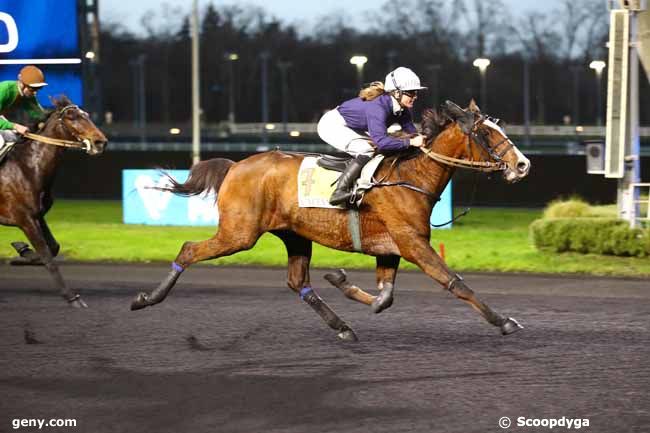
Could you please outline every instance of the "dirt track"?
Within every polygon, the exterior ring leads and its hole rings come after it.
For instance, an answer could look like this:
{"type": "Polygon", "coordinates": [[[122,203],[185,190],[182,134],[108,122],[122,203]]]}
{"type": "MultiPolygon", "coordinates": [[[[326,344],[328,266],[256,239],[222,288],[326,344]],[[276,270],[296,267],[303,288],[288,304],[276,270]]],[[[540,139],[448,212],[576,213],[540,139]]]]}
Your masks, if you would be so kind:
{"type": "MultiPolygon", "coordinates": [[[[496,310],[519,320],[527,329],[504,338],[468,306],[437,288],[421,273],[400,273],[394,306],[377,316],[369,308],[346,299],[335,289],[327,287],[321,270],[312,271],[312,283],[324,299],[354,328],[361,341],[355,344],[341,343],[319,317],[284,285],[285,270],[196,267],[185,273],[167,302],[135,313],[128,310],[131,298],[142,289],[151,290],[167,272],[166,266],[64,265],[61,270],[72,286],[81,290],[91,309],[72,312],[53,292],[44,268],[12,268],[0,264],[0,431],[34,431],[38,428],[12,430],[13,418],[77,418],[77,428],[44,428],[40,431],[124,432],[499,432],[498,419],[508,415],[514,424],[507,431],[551,431],[547,428],[517,427],[517,417],[590,419],[586,432],[650,432],[650,282],[641,280],[495,275],[466,275],[467,282],[496,310]]],[[[350,272],[352,281],[367,288],[374,286],[374,273],[350,272]]]]}

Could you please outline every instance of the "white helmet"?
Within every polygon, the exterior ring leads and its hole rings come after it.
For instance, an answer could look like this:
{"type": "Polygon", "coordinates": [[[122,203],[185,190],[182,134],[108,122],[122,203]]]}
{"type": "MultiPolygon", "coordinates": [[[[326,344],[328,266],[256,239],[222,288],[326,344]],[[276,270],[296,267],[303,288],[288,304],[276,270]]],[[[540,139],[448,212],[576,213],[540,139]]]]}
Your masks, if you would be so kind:
{"type": "Polygon", "coordinates": [[[410,69],[405,67],[399,67],[388,74],[385,79],[384,88],[386,92],[396,91],[395,90],[401,91],[420,90],[427,88],[421,85],[419,77],[410,69]]]}

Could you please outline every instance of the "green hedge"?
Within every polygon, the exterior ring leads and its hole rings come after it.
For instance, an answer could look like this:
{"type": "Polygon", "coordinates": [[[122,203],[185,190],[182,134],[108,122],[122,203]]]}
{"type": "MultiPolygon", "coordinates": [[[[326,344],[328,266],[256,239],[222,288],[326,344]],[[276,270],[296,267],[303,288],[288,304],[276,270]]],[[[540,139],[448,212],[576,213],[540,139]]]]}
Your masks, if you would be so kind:
{"type": "Polygon", "coordinates": [[[533,242],[536,247],[542,249],[548,249],[558,252],[573,251],[583,253],[590,253],[623,256],[632,256],[645,257],[650,255],[650,229],[631,229],[628,222],[619,219],[590,217],[580,217],[578,218],[547,218],[535,220],[530,227],[530,231],[533,242]]]}

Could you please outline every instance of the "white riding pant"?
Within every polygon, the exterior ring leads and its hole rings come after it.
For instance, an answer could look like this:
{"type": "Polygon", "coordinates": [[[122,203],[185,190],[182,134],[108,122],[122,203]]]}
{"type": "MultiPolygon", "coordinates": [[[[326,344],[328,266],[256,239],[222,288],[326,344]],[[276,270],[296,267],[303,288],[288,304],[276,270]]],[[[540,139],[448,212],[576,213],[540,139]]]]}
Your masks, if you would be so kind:
{"type": "Polygon", "coordinates": [[[317,127],[317,132],[321,139],[337,149],[354,156],[363,155],[372,156],[375,151],[371,138],[367,134],[361,133],[350,128],[346,124],[344,119],[336,108],[324,114],[319,121],[317,127]]]}
{"type": "Polygon", "coordinates": [[[10,144],[15,143],[18,139],[18,135],[12,130],[0,130],[0,148],[4,147],[6,143],[7,144],[10,144]]]}

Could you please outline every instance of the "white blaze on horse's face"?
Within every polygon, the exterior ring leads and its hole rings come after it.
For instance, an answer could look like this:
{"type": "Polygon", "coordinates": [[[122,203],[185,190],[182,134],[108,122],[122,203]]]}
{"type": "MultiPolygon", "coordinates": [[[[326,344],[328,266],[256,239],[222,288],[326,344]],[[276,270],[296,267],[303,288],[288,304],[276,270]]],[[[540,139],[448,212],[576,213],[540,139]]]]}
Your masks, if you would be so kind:
{"type": "MultiPolygon", "coordinates": [[[[504,146],[506,142],[512,146],[503,157],[504,162],[506,162],[508,168],[504,172],[504,177],[506,181],[512,183],[520,180],[526,176],[530,169],[530,161],[525,157],[508,137],[500,126],[488,119],[487,119],[482,123],[497,132],[499,138],[497,143],[506,140],[504,146]]],[[[497,153],[502,149],[494,149],[497,153]]]]}

